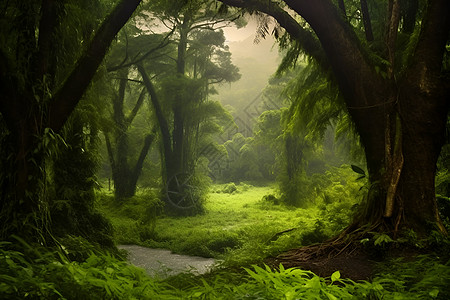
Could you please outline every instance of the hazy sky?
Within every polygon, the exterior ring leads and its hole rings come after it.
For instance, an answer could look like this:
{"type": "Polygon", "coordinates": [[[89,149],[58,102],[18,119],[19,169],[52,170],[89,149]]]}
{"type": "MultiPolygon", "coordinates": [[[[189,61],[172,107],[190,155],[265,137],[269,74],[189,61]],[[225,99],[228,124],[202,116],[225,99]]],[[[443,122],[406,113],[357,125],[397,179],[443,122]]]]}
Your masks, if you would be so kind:
{"type": "Polygon", "coordinates": [[[255,21],[251,20],[250,20],[247,25],[246,27],[238,29],[235,27],[227,27],[223,29],[227,40],[227,42],[242,41],[246,39],[251,36],[254,36],[256,32],[256,27],[257,25],[255,21]]]}
{"type": "Polygon", "coordinates": [[[241,78],[239,81],[228,84],[224,84],[216,87],[219,93],[218,95],[214,95],[213,98],[220,100],[222,104],[233,106],[236,110],[241,112],[245,108],[259,96],[267,84],[270,77],[276,70],[279,62],[278,49],[272,36],[268,35],[264,40],[260,40],[259,43],[255,43],[255,39],[257,26],[257,20],[250,19],[246,27],[238,29],[234,27],[223,28],[229,49],[232,54],[231,58],[233,62],[240,70],[241,78]]]}

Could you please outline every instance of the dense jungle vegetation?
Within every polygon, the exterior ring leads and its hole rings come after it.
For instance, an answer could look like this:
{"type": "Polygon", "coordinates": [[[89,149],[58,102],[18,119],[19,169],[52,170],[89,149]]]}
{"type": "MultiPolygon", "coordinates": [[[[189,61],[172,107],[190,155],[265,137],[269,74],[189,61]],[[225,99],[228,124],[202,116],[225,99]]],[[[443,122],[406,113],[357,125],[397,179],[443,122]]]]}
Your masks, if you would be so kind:
{"type": "Polygon", "coordinates": [[[450,2],[446,0],[391,0],[387,1],[347,0],[182,0],[19,0],[0,3],[0,299],[449,299],[450,269],[450,92],[450,2]],[[126,261],[128,253],[117,248],[118,244],[168,249],[175,253],[217,259],[211,272],[200,275],[193,270],[174,275],[151,275],[126,261]]]}

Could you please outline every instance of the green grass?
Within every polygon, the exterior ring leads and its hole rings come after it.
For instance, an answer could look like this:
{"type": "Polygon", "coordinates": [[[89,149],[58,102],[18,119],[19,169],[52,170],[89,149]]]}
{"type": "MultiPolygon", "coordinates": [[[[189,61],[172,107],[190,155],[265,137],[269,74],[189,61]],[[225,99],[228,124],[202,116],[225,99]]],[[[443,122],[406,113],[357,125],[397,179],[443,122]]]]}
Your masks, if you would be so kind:
{"type": "MultiPolygon", "coordinates": [[[[290,207],[274,204],[275,197],[264,197],[268,195],[276,195],[275,187],[271,186],[260,187],[247,184],[234,185],[230,190],[230,184],[213,185],[205,203],[205,213],[197,216],[174,218],[148,213],[152,211],[151,207],[157,205],[155,194],[147,191],[138,195],[125,203],[119,204],[113,200],[112,195],[102,194],[99,206],[104,215],[110,219],[115,229],[115,239],[118,244],[137,244],[154,248],[164,248],[169,249],[176,253],[218,258],[225,261],[226,265],[240,266],[252,263],[259,263],[266,257],[275,255],[292,248],[301,246],[303,239],[305,243],[318,242],[335,233],[318,220],[324,217],[327,208],[320,209],[316,207],[307,209],[290,207]],[[282,234],[278,234],[289,229],[294,229],[282,234]]],[[[340,229],[347,224],[343,220],[336,230],[340,229]]]]}
{"type": "Polygon", "coordinates": [[[264,257],[278,253],[289,248],[320,241],[337,233],[350,222],[351,214],[358,198],[358,194],[362,183],[348,165],[340,168],[331,168],[327,173],[313,176],[314,193],[309,195],[310,208],[297,208],[280,205],[275,186],[268,184],[262,186],[243,183],[239,184],[231,183],[213,185],[204,204],[205,213],[197,216],[177,218],[164,216],[159,214],[161,206],[158,202],[156,190],[141,190],[136,196],[121,203],[115,202],[111,193],[100,192],[98,204],[100,211],[111,220],[115,229],[115,241],[120,244],[136,244],[159,248],[166,248],[178,253],[220,258],[238,264],[244,262],[259,261],[264,257]],[[276,234],[289,229],[296,229],[281,235],[276,234]]]}
{"type": "Polygon", "coordinates": [[[356,282],[340,278],[337,272],[330,278],[321,278],[310,272],[298,269],[282,269],[275,271],[260,267],[265,257],[276,255],[286,250],[322,240],[339,232],[347,225],[357,202],[357,194],[361,184],[351,180],[348,170],[338,170],[335,176],[322,185],[315,199],[310,199],[314,205],[308,208],[295,208],[277,204],[276,188],[269,186],[262,187],[245,184],[225,184],[213,186],[205,203],[205,213],[197,216],[178,218],[156,215],[154,207],[158,207],[155,193],[144,192],[139,194],[128,202],[120,204],[115,203],[111,196],[103,193],[99,202],[100,210],[111,220],[116,231],[115,239],[119,243],[132,243],[152,247],[167,248],[177,253],[217,258],[222,261],[221,267],[211,274],[199,278],[189,274],[180,274],[163,282],[161,294],[177,295],[175,299],[441,299],[448,299],[447,285],[450,279],[450,265],[434,256],[427,256],[416,261],[391,261],[381,268],[372,282],[356,282]],[[288,228],[293,230],[279,235],[288,228]]]}

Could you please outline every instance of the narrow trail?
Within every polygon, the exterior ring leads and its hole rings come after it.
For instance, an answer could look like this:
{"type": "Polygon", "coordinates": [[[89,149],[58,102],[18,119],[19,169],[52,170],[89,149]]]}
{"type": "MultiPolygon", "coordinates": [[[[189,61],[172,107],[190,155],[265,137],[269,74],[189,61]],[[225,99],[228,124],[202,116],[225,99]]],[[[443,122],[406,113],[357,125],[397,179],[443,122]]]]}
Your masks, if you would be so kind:
{"type": "Polygon", "coordinates": [[[169,250],[163,249],[155,249],[134,245],[118,245],[118,248],[128,251],[128,261],[135,266],[145,269],[150,276],[164,278],[184,272],[190,272],[194,274],[203,274],[209,271],[215,263],[215,259],[175,254],[169,250]]]}

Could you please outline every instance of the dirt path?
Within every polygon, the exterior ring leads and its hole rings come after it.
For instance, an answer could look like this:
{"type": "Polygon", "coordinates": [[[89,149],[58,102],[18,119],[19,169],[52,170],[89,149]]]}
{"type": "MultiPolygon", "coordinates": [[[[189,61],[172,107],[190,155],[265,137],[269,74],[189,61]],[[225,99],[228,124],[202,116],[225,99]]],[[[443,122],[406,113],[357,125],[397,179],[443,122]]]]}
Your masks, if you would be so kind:
{"type": "Polygon", "coordinates": [[[125,250],[129,253],[128,257],[128,261],[134,265],[146,270],[149,275],[164,278],[184,272],[191,272],[195,274],[202,274],[207,272],[211,269],[215,262],[215,260],[211,258],[173,254],[170,250],[160,249],[154,249],[133,245],[119,245],[118,248],[125,250]]]}

